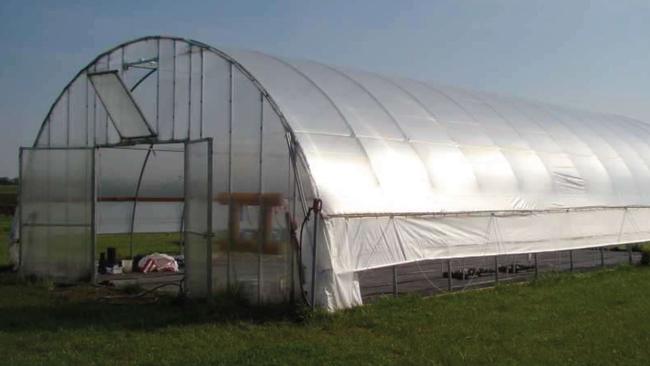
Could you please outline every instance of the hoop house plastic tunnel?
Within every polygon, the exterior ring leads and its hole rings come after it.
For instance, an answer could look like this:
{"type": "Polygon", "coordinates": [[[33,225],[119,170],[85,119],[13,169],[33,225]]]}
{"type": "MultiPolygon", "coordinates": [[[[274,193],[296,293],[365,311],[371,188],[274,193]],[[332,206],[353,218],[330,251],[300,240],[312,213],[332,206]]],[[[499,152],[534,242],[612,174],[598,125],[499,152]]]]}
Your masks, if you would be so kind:
{"type": "Polygon", "coordinates": [[[253,51],[217,49],[196,41],[164,37],[148,37],[126,43],[98,56],[68,84],[52,107],[32,147],[21,150],[21,272],[72,279],[94,279],[96,263],[95,235],[104,233],[184,231],[185,289],[196,297],[235,286],[255,302],[285,301],[303,292],[319,306],[333,310],[362,304],[358,271],[426,260],[565,250],[650,240],[650,125],[618,115],[594,113],[326,65],[315,62],[288,60],[253,51]],[[315,198],[322,200],[322,210],[310,213],[315,198]],[[291,238],[292,230],[300,238],[301,248],[291,238]]]}

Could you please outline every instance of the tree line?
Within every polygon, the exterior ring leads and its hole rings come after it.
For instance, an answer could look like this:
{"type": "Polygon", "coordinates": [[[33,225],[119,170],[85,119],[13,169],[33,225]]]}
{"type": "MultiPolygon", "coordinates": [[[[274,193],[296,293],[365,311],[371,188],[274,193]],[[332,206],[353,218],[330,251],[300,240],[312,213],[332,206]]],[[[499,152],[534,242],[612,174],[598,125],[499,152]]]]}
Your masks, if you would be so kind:
{"type": "Polygon", "coordinates": [[[0,177],[0,185],[17,185],[18,183],[18,179],[17,177],[13,178],[5,177],[0,177]]]}

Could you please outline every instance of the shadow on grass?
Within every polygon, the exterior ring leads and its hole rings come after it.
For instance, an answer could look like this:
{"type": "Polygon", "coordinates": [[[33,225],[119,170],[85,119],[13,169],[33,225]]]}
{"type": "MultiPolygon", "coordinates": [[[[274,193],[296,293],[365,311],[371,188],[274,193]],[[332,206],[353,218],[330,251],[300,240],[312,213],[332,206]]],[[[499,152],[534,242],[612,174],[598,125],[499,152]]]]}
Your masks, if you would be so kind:
{"type": "MultiPolygon", "coordinates": [[[[157,296],[154,303],[136,303],[126,301],[118,304],[102,302],[102,297],[108,294],[106,290],[85,286],[62,288],[54,288],[50,283],[26,283],[19,280],[8,279],[5,273],[0,278],[0,296],[12,296],[1,289],[10,289],[17,294],[11,299],[5,298],[0,301],[0,329],[5,332],[18,332],[36,330],[58,331],[67,329],[150,330],[172,326],[208,323],[231,323],[302,322],[309,316],[309,312],[301,305],[284,304],[259,306],[250,304],[236,293],[222,293],[207,301],[195,301],[185,298],[169,296],[157,296]]],[[[112,290],[109,295],[115,295],[121,293],[112,290]]]]}

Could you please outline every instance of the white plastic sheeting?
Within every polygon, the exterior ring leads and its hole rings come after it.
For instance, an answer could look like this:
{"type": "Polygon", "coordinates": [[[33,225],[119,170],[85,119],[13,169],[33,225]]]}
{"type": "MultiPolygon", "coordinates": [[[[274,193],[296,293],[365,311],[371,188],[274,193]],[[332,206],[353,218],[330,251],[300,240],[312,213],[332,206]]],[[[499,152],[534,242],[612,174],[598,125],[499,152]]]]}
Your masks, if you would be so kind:
{"type": "MultiPolygon", "coordinates": [[[[253,51],[217,50],[197,42],[161,37],[150,37],[120,46],[98,57],[85,71],[117,70],[130,88],[142,78],[142,69],[124,67],[125,62],[155,58],[158,72],[132,93],[160,141],[210,137],[214,138],[214,193],[281,193],[299,222],[302,217],[294,182],[303,181],[306,206],[314,196],[323,199],[323,214],[319,237],[317,276],[319,305],[334,309],[362,303],[355,273],[361,270],[427,259],[550,251],[649,240],[650,124],[613,114],[599,114],[403,78],[398,78],[306,61],[288,60],[253,51]],[[289,162],[285,133],[296,143],[298,178],[289,162]]],[[[83,71],[63,92],[46,119],[35,143],[40,146],[89,146],[120,141],[107,114],[88,85],[83,71]]],[[[239,253],[263,263],[263,254],[230,252],[230,244],[225,243],[228,270],[213,271],[218,278],[256,277],[258,297],[265,291],[260,282],[266,269],[239,263],[239,253]]],[[[225,230],[229,221],[227,204],[215,205],[213,227],[225,230]]],[[[144,183],[174,181],[175,174],[156,169],[146,171],[144,183]]],[[[103,195],[118,195],[123,177],[117,176],[113,185],[105,181],[103,195]]],[[[311,222],[304,235],[303,259],[312,256],[311,222]]],[[[156,196],[174,196],[173,185],[157,184],[156,196]]],[[[310,281],[310,261],[305,260],[307,287],[310,281]]],[[[256,205],[244,210],[257,218],[256,205]]],[[[285,261],[288,251],[283,249],[277,259],[285,261]]],[[[214,277],[214,284],[225,281],[214,277]]]]}
{"type": "Polygon", "coordinates": [[[338,217],[326,219],[327,237],[325,241],[331,262],[321,268],[332,280],[328,287],[323,287],[321,303],[332,309],[362,304],[356,272],[363,270],[430,259],[438,259],[532,253],[585,248],[645,241],[650,237],[650,211],[646,208],[586,208],[582,209],[484,214],[393,216],[369,217],[338,217]]]}
{"type": "Polygon", "coordinates": [[[434,84],[332,67],[312,62],[299,62],[283,60],[256,52],[230,51],[231,55],[249,70],[269,92],[294,130],[307,160],[312,178],[324,203],[325,215],[494,211],[507,210],[541,210],[564,207],[645,205],[650,204],[650,197],[645,189],[650,182],[650,160],[648,140],[650,125],[624,117],[575,111],[571,109],[440,86],[434,84]]]}
{"type": "Polygon", "coordinates": [[[256,52],[229,51],[268,91],[293,129],[306,160],[314,187],[324,204],[324,249],[320,251],[319,286],[319,304],[332,309],[361,304],[361,298],[355,271],[427,259],[541,252],[646,240],[650,238],[649,210],[645,208],[650,202],[646,188],[650,182],[649,125],[626,117],[592,113],[407,79],[402,79],[308,62],[286,60],[256,52]]]}

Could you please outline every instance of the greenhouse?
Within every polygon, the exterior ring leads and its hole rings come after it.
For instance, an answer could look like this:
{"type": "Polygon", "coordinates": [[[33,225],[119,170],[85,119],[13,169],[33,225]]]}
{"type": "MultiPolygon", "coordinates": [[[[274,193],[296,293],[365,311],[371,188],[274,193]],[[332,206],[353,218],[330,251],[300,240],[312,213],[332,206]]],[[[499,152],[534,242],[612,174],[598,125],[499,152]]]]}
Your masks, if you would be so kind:
{"type": "Polygon", "coordinates": [[[650,187],[650,125],[632,118],[587,112],[509,97],[305,61],[290,60],[254,51],[218,49],[196,41],[167,37],[147,37],[122,44],[96,57],[64,88],[46,116],[33,146],[20,149],[20,273],[69,281],[98,281],[99,238],[125,234],[130,239],[122,257],[132,259],[147,249],[139,244],[145,234],[181,233],[183,291],[196,298],[234,288],[254,302],[282,302],[303,298],[310,304],[332,310],[363,304],[360,276],[367,271],[445,260],[452,280],[451,260],[550,253],[614,246],[650,240],[650,196],[643,187],[650,187]]]}

